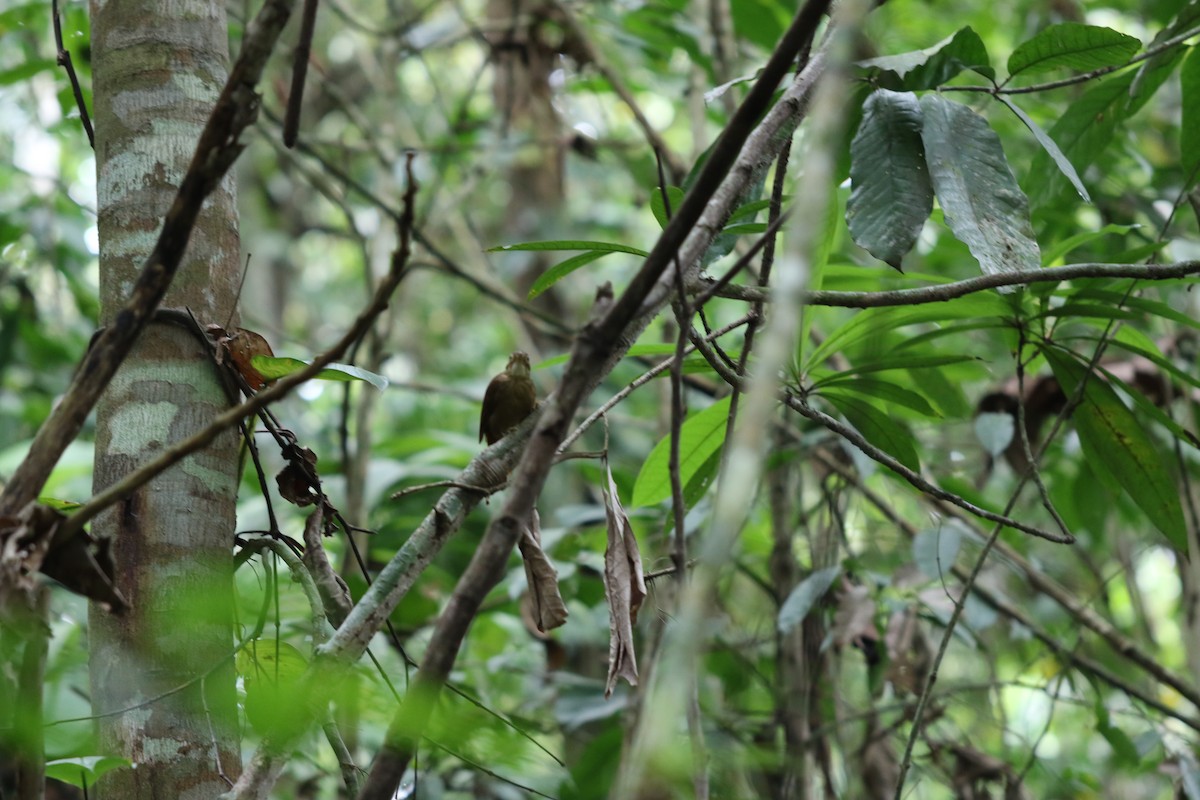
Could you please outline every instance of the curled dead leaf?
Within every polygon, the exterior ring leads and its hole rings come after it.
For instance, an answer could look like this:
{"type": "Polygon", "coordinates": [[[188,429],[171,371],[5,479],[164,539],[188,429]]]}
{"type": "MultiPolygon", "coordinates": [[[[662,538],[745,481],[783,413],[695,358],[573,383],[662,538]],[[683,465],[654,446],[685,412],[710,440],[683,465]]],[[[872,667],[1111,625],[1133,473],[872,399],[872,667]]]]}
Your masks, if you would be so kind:
{"type": "Polygon", "coordinates": [[[604,580],[610,615],[610,640],[608,673],[604,696],[610,697],[618,678],[623,678],[631,685],[637,685],[638,675],[632,628],[636,622],[638,611],[647,594],[638,545],[628,518],[620,504],[617,488],[610,469],[606,464],[607,484],[604,493],[607,528],[604,580]]]}
{"type": "Polygon", "coordinates": [[[559,590],[556,571],[552,563],[541,547],[540,538],[540,519],[535,508],[530,524],[525,530],[519,542],[519,547],[524,563],[533,620],[540,633],[562,626],[568,618],[568,612],[559,590]]]}

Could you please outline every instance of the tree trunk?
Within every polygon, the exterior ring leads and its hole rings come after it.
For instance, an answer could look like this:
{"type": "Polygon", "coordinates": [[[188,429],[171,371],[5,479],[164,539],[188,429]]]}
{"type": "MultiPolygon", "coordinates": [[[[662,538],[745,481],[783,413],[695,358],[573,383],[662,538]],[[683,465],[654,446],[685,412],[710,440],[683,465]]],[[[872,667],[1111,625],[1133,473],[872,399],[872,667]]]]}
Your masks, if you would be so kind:
{"type": "MultiPolygon", "coordinates": [[[[117,585],[132,607],[118,618],[94,606],[90,619],[90,669],[95,713],[100,715],[101,752],[129,758],[137,767],[110,772],[100,783],[103,796],[128,800],[155,797],[215,798],[240,771],[232,658],[232,546],[237,484],[236,436],[230,432],[206,450],[188,458],[95,520],[93,533],[114,539],[117,585]]],[[[91,3],[102,316],[110,321],[127,296],[192,155],[198,136],[226,77],[228,55],[225,5],[213,0],[183,0],[165,4],[148,0],[112,0],[91,3]]],[[[200,342],[185,328],[155,323],[149,327],[107,389],[98,407],[94,487],[99,492],[163,449],[203,427],[228,401],[200,342]]],[[[200,322],[227,322],[237,297],[239,246],[234,180],[228,176],[207,202],[165,306],[190,308],[200,322]]]]}

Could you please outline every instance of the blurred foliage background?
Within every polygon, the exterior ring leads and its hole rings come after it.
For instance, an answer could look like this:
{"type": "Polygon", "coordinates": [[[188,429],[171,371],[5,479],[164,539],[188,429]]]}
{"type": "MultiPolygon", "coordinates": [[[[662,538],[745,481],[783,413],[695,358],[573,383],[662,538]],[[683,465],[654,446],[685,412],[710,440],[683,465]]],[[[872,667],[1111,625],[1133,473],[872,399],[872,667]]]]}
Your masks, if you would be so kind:
{"type": "MultiPolygon", "coordinates": [[[[640,260],[619,253],[589,264],[532,301],[525,295],[557,254],[492,251],[503,244],[560,239],[607,241],[649,250],[660,229],[651,208],[660,177],[644,125],[660,137],[668,183],[678,186],[718,133],[796,10],[790,0],[614,0],[569,4],[460,0],[328,0],[321,7],[297,148],[280,144],[291,49],[276,54],[252,142],[237,165],[246,278],[238,318],[271,342],[277,355],[310,357],[342,334],[389,263],[408,153],[416,152],[418,246],[406,279],[382,323],[354,354],[355,363],[390,379],[385,392],[363,384],[311,383],[275,411],[316,455],[331,498],[349,520],[372,532],[360,539],[369,566],[385,563],[429,510],[437,491],[393,492],[452,477],[477,453],[479,398],[514,349],[530,351],[542,396],[553,388],[569,343],[603,280],[622,288],[640,260]]],[[[1034,621],[1056,646],[988,603],[971,598],[944,663],[906,797],[1200,798],[1192,729],[1065,658],[1075,652],[1173,710],[1195,714],[1186,699],[1080,627],[1078,607],[1097,615],[1156,662],[1197,682],[1184,597],[1186,562],[1145,520],[1134,503],[1099,482],[1070,435],[1049,449],[1041,476],[1080,543],[1067,548],[1009,533],[1003,539],[1016,558],[993,554],[980,583],[1034,621]],[[1031,568],[1079,605],[1069,610],[1028,579],[1031,568]]],[[[557,467],[540,503],[545,548],[555,559],[571,622],[544,642],[522,621],[523,572],[518,560],[472,629],[420,763],[419,797],[608,797],[637,690],[603,698],[608,622],[603,588],[604,472],[598,461],[572,460],[557,467]]],[[[799,575],[814,571],[813,539],[836,538],[841,587],[811,613],[826,625],[810,781],[838,797],[876,797],[872,770],[888,774],[903,747],[912,695],[895,672],[899,638],[926,654],[940,637],[951,608],[951,563],[971,565],[981,546],[978,531],[930,510],[908,486],[856,459],[858,476],[911,526],[915,539],[812,453],[844,453],[820,429],[802,426],[769,457],[787,468],[799,575]]],[[[66,77],[56,65],[49,3],[10,0],[0,15],[0,478],[10,472],[67,382],[98,321],[94,163],[66,77]]],[[[1200,254],[1182,154],[1181,47],[1163,82],[1079,170],[1094,202],[1044,186],[1053,170],[1021,121],[984,93],[959,95],[994,126],[1020,185],[1031,195],[1034,229],[1044,253],[1078,235],[1114,227],[1075,246],[1067,262],[1184,261],[1200,254]]],[[[789,755],[782,731],[779,614],[785,600],[767,569],[774,546],[770,503],[762,492],[722,583],[699,687],[715,797],[781,797],[778,778],[789,755]]],[[[895,382],[928,399],[933,415],[884,404],[914,437],[926,475],[989,508],[1001,506],[1016,482],[1011,468],[991,462],[974,424],[977,400],[1014,378],[1015,331],[997,323],[937,339],[929,353],[973,358],[901,373],[895,382]]],[[[1049,24],[1074,21],[1109,27],[1148,42],[1196,3],[1044,0],[1005,3],[892,0],[870,14],[858,45],[863,59],[926,48],[971,25],[996,63],[1049,24]]],[[[935,215],[899,274],[852,243],[843,218],[849,182],[841,184],[823,288],[872,291],[971,277],[978,265],[935,215]]],[[[667,431],[666,381],[653,381],[619,405],[579,447],[604,448],[626,504],[647,454],[667,431]]],[[[431,624],[487,525],[486,506],[453,538],[391,618],[404,651],[418,660],[431,624]]],[[[87,715],[86,616],[80,599],[57,594],[46,694],[49,720],[87,715]]],[[[305,653],[309,635],[305,599],[272,562],[250,557],[237,572],[244,635],[266,607],[269,634],[305,653]]],[[[410,669],[397,649],[380,636],[351,703],[360,755],[374,753],[410,669]]],[[[284,774],[278,796],[337,796],[337,765],[315,732],[284,774]]],[[[1128,324],[1155,341],[1181,335],[1197,312],[1189,283],[1144,289],[1181,318],[1133,311],[1128,324]]],[[[669,567],[669,502],[629,509],[648,573],[669,567]]],[[[91,494],[89,430],[61,462],[46,495],[80,502],[91,494]]],[[[954,323],[950,318],[888,328],[838,354],[854,365],[954,323]]],[[[656,579],[638,628],[642,668],[651,668],[661,626],[670,616],[670,578],[656,579]]],[[[1028,115],[1049,130],[1098,80],[1018,97],[1028,115]]],[[[63,34],[89,99],[87,7],[62,3],[63,34]]],[[[85,721],[47,728],[50,759],[95,757],[85,721]]],[[[239,531],[265,529],[267,511],[251,469],[243,481],[239,531]]],[[[646,369],[649,360],[627,358],[592,396],[592,409],[646,369]]],[[[806,320],[817,337],[835,330],[860,311],[813,307],[806,320]]],[[[327,542],[355,597],[365,582],[341,540],[327,542]]],[[[745,314],[744,302],[718,299],[705,310],[714,328],[745,314]]],[[[721,391],[712,373],[698,373],[688,399],[696,410],[721,391]]],[[[848,97],[848,144],[869,87],[863,70],[848,97]]],[[[230,2],[230,43],[235,53],[250,6],[230,2]]],[[[645,344],[674,341],[674,323],[665,316],[642,337],[645,344]]],[[[701,492],[688,514],[689,531],[704,529],[711,507],[701,492]]],[[[1014,515],[1047,520],[1036,493],[1026,491],[1014,515]]],[[[1107,319],[1071,319],[1082,337],[1098,336],[1107,319]]],[[[1180,473],[1195,473],[1195,448],[1178,444],[1180,473]]],[[[793,163],[789,194],[804,192],[804,159],[793,163]]],[[[1147,420],[1164,453],[1180,442],[1147,420]]],[[[303,518],[294,508],[284,530],[299,538],[303,518]]],[[[719,275],[737,252],[708,267],[719,275]]],[[[964,72],[952,84],[982,84],[964,72]]]]}

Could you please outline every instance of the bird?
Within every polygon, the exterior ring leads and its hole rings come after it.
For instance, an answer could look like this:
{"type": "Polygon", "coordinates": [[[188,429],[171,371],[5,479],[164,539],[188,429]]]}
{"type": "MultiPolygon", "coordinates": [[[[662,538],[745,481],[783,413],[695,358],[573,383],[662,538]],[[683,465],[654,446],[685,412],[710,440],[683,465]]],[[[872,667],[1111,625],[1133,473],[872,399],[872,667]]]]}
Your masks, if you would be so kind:
{"type": "Polygon", "coordinates": [[[531,376],[529,355],[517,350],[509,358],[505,371],[495,376],[490,382],[485,392],[481,410],[479,438],[492,445],[524,420],[537,407],[536,392],[531,376]]]}

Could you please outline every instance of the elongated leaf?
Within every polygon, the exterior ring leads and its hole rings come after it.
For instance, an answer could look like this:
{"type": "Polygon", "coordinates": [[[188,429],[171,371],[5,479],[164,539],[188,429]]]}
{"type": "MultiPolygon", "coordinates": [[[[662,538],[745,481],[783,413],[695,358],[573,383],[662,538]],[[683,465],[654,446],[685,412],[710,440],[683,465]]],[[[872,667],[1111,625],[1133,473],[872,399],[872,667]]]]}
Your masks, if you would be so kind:
{"type": "Polygon", "coordinates": [[[780,634],[786,635],[806,618],[815,604],[822,599],[841,572],[841,566],[832,566],[813,572],[793,588],[780,609],[777,620],[777,628],[780,634]]]}
{"type": "Polygon", "coordinates": [[[1077,248],[1111,234],[1124,234],[1141,226],[1135,225],[1127,225],[1109,224],[1096,231],[1079,233],[1061,240],[1052,245],[1047,249],[1043,251],[1042,260],[1044,266],[1055,266],[1058,261],[1077,248]]]}
{"type": "MultiPolygon", "coordinates": [[[[925,119],[922,133],[931,179],[948,225],[958,239],[967,245],[985,273],[994,274],[1033,269],[1040,267],[1040,254],[1032,229],[1027,198],[1018,186],[1006,160],[998,137],[983,119],[965,106],[936,95],[928,95],[920,100],[925,119]]],[[[999,291],[1013,291],[1013,287],[1005,287],[999,291]]]]}
{"type": "Polygon", "coordinates": [[[1090,195],[1069,159],[1065,156],[1051,137],[1031,118],[1018,106],[1004,95],[997,95],[1001,102],[1012,111],[1031,132],[1043,149],[1050,157],[1063,175],[1067,178],[1080,196],[1085,202],[1092,203],[1090,195]]]}
{"type": "Polygon", "coordinates": [[[541,274],[531,287],[528,293],[528,299],[532,300],[548,289],[567,275],[600,258],[609,255],[611,251],[599,251],[591,250],[571,257],[555,265],[541,274]]]}
{"type": "Polygon", "coordinates": [[[983,41],[971,27],[967,26],[929,48],[896,55],[871,59],[859,62],[858,66],[875,68],[893,72],[902,79],[904,87],[911,90],[931,89],[941,85],[965,70],[972,70],[990,79],[995,76],[983,41]]]}
{"type": "Polygon", "coordinates": [[[849,393],[887,405],[898,405],[929,417],[936,417],[940,416],[922,395],[912,390],[886,381],[855,376],[845,376],[824,381],[820,394],[824,396],[849,393]]]}
{"type": "MultiPolygon", "coordinates": [[[[726,397],[691,415],[683,422],[680,432],[680,474],[682,483],[686,486],[697,472],[701,470],[711,455],[717,451],[724,442],[730,399],[726,397]]],[[[633,508],[656,504],[672,496],[669,471],[670,451],[670,434],[656,444],[643,464],[635,481],[632,503],[633,508]]]]}
{"type": "Polygon", "coordinates": [[[1085,71],[1124,64],[1140,49],[1141,43],[1138,39],[1108,28],[1068,22],[1047,27],[1015,49],[1008,61],[1008,70],[1011,77],[1021,73],[1039,73],[1063,67],[1079,71],[1085,71]]]}
{"type": "MultiPolygon", "coordinates": [[[[1107,381],[1096,376],[1087,379],[1082,400],[1073,417],[1088,464],[1107,484],[1121,487],[1176,549],[1186,554],[1188,549],[1184,519],[1177,486],[1166,466],[1168,460],[1147,434],[1107,381]]],[[[1047,348],[1043,352],[1063,390],[1070,397],[1086,374],[1085,367],[1060,350],[1047,348]]]]}
{"type": "MultiPolygon", "coordinates": [[[[955,364],[977,361],[979,357],[963,354],[909,354],[903,357],[889,356],[880,360],[859,362],[850,368],[836,374],[837,378],[846,381],[856,381],[860,375],[896,370],[930,369],[955,364]]],[[[813,384],[814,388],[821,388],[831,384],[823,378],[813,384]]]]}
{"type": "Polygon", "coordinates": [[[832,394],[826,398],[842,413],[846,419],[868,442],[896,458],[901,464],[915,471],[920,470],[920,463],[913,436],[906,426],[896,421],[867,402],[841,394],[832,394]]]}
{"type": "Polygon", "coordinates": [[[532,251],[584,251],[615,252],[626,253],[643,257],[647,256],[648,252],[637,248],[617,243],[582,240],[548,240],[550,241],[531,242],[497,246],[488,249],[487,252],[532,251]]]}
{"type": "Polygon", "coordinates": [[[851,170],[852,192],[847,205],[846,218],[852,236],[858,245],[899,271],[902,258],[913,246],[932,209],[933,194],[921,139],[921,108],[916,96],[910,93],[898,93],[880,89],[870,95],[864,105],[864,116],[851,145],[851,170]]]}
{"type": "MultiPolygon", "coordinates": [[[[1128,73],[1105,81],[1088,90],[1082,97],[1075,101],[1050,129],[1048,134],[1078,171],[1086,171],[1096,160],[1112,141],[1116,128],[1128,115],[1127,103],[1134,76],[1128,73]]],[[[1060,171],[1052,167],[1048,155],[1043,151],[1035,155],[1030,171],[1028,185],[1033,206],[1049,204],[1069,185],[1060,171]]]]}
{"type": "MultiPolygon", "coordinates": [[[[369,383],[381,391],[388,386],[388,378],[352,365],[338,364],[334,363],[329,365],[316,374],[314,379],[345,382],[357,380],[369,383]]],[[[274,380],[299,371],[308,366],[307,362],[295,358],[264,356],[252,356],[251,363],[266,380],[274,380]]]]}
{"type": "Polygon", "coordinates": [[[1192,48],[1185,60],[1180,72],[1182,99],[1182,117],[1180,127],[1180,144],[1181,166],[1187,183],[1183,188],[1187,188],[1195,184],[1200,168],[1200,49],[1192,48]]]}
{"type": "Polygon", "coordinates": [[[805,370],[810,370],[820,364],[832,354],[870,337],[875,337],[908,325],[968,318],[974,319],[1004,315],[1008,310],[1003,301],[993,295],[980,293],[924,308],[908,308],[900,307],[867,309],[858,313],[840,327],[834,330],[809,356],[805,364],[805,370]]]}

